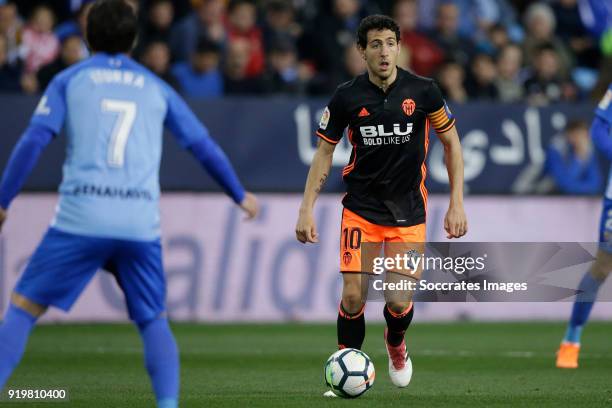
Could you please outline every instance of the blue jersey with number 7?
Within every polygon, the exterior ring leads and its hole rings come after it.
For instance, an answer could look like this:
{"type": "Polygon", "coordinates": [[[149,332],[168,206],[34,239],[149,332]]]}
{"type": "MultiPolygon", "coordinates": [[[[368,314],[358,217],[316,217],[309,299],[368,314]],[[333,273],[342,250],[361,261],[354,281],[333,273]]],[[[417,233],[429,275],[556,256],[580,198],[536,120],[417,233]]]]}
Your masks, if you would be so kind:
{"type": "Polygon", "coordinates": [[[60,199],[52,226],[73,234],[140,240],[152,240],[160,235],[159,211],[158,204],[160,192],[158,176],[162,147],[163,128],[168,127],[184,147],[196,142],[192,138],[208,137],[207,131],[179,96],[165,83],[125,55],[96,54],[91,58],[60,73],[49,85],[41,99],[31,120],[31,124],[46,127],[57,135],[63,128],[67,137],[67,154],[63,169],[63,178],[59,189],[60,199]]]}

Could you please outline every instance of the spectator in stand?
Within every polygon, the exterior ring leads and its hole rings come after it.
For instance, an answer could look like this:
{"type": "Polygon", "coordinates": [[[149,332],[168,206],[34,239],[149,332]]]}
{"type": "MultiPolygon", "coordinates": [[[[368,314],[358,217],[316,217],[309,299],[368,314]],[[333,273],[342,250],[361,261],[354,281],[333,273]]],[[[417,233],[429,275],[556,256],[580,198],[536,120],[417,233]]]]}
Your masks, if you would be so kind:
{"type": "Polygon", "coordinates": [[[344,65],[341,57],[346,49],[354,43],[355,33],[363,14],[359,0],[333,0],[331,13],[321,9],[321,15],[312,22],[301,44],[301,54],[307,60],[312,62],[319,74],[327,76],[326,83],[344,74],[344,65]]]}
{"type": "Polygon", "coordinates": [[[418,14],[418,5],[416,0],[398,0],[395,4],[393,11],[394,18],[400,27],[401,31],[401,48],[399,65],[405,69],[409,69],[419,75],[431,77],[437,70],[439,66],[443,61],[444,57],[443,51],[432,41],[426,36],[417,30],[418,14]]]}
{"type": "Polygon", "coordinates": [[[465,103],[468,99],[468,95],[464,86],[465,72],[462,65],[454,61],[448,61],[442,65],[438,74],[438,82],[444,97],[448,102],[459,103],[465,103]]]}
{"type": "Polygon", "coordinates": [[[129,4],[133,9],[136,15],[139,15],[140,9],[140,0],[125,0],[125,2],[129,4]]]}
{"type": "Polygon", "coordinates": [[[266,4],[265,11],[265,25],[263,31],[264,45],[266,50],[269,50],[275,38],[283,37],[292,39],[295,46],[302,33],[302,29],[295,19],[295,11],[290,0],[271,0],[266,4]]]}
{"type": "Polygon", "coordinates": [[[482,52],[484,52],[490,55],[495,55],[503,48],[511,43],[511,40],[508,32],[506,28],[500,24],[495,24],[490,27],[487,31],[487,35],[478,45],[478,49],[482,52]]]}
{"type": "Polygon", "coordinates": [[[152,41],[147,44],[140,55],[140,62],[158,76],[173,87],[177,88],[176,79],[170,74],[170,62],[171,54],[167,43],[160,41],[152,41]]]}
{"type": "Polygon", "coordinates": [[[171,0],[152,0],[150,3],[146,12],[146,19],[140,34],[139,43],[139,47],[141,50],[147,46],[150,42],[157,42],[159,41],[169,43],[172,24],[174,17],[174,7],[171,0]]]}
{"type": "Polygon", "coordinates": [[[228,37],[230,42],[237,39],[245,39],[249,44],[249,59],[246,70],[246,75],[249,77],[261,76],[265,67],[265,60],[262,30],[256,25],[257,15],[257,10],[253,0],[231,0],[228,7],[228,37]]]}
{"type": "Polygon", "coordinates": [[[312,95],[328,95],[333,92],[339,84],[350,80],[366,71],[366,63],[361,53],[354,42],[346,48],[343,54],[343,70],[341,71],[339,76],[331,77],[327,75],[316,74],[309,79],[308,93],[312,95]]]}
{"type": "Polygon", "coordinates": [[[522,50],[517,44],[509,44],[502,48],[497,57],[497,68],[498,74],[495,83],[497,90],[499,100],[503,102],[517,102],[523,99],[524,91],[523,85],[520,77],[522,65],[522,50]]]}
{"type": "Polygon", "coordinates": [[[82,4],[75,15],[75,18],[67,20],[57,25],[55,29],[55,33],[59,40],[62,41],[69,36],[74,35],[78,35],[84,38],[84,36],[87,20],[86,16],[92,5],[93,7],[94,0],[85,0],[82,4]]]}
{"type": "Polygon", "coordinates": [[[564,100],[574,100],[576,97],[576,88],[570,81],[566,80],[562,73],[561,68],[560,58],[553,45],[545,44],[540,46],[536,52],[532,75],[525,81],[525,92],[529,103],[537,106],[541,106],[564,100]]]}
{"type": "Polygon", "coordinates": [[[9,63],[8,56],[8,41],[4,35],[0,34],[0,92],[12,92],[16,93],[21,91],[21,65],[19,61],[17,61],[13,64],[9,63]]]}
{"type": "Polygon", "coordinates": [[[76,15],[76,19],[66,21],[58,25],[55,30],[55,33],[61,43],[68,37],[76,35],[80,37],[81,41],[81,52],[84,57],[85,58],[89,56],[89,50],[85,40],[85,36],[87,21],[87,14],[89,10],[93,5],[94,0],[84,0],[76,15]]]}
{"type": "Polygon", "coordinates": [[[0,36],[5,36],[7,49],[6,55],[7,61],[11,64],[16,64],[19,57],[19,42],[22,35],[23,23],[18,14],[16,4],[12,1],[4,3],[0,2],[0,36]]]}
{"type": "Polygon", "coordinates": [[[55,18],[52,11],[49,7],[41,5],[35,8],[28,22],[23,31],[22,40],[20,51],[21,58],[25,61],[25,73],[30,74],[35,73],[40,67],[51,62],[57,57],[60,47],[59,41],[53,32],[53,27],[55,23],[55,18]]]}
{"type": "Polygon", "coordinates": [[[556,30],[556,34],[570,49],[576,58],[576,62],[578,66],[594,68],[598,67],[600,60],[600,55],[597,46],[596,41],[590,36],[582,22],[578,8],[578,0],[559,0],[552,6],[557,23],[556,30]]]}
{"type": "Polygon", "coordinates": [[[582,120],[573,120],[568,123],[563,135],[554,139],[547,150],[547,154],[545,166],[546,171],[554,180],[559,191],[568,194],[597,194],[601,192],[603,179],[597,158],[590,137],[588,124],[582,120]]]}
{"type": "Polygon", "coordinates": [[[473,41],[468,37],[464,36],[459,33],[459,11],[457,6],[451,2],[445,2],[440,4],[437,10],[436,21],[436,28],[430,33],[430,37],[443,51],[446,59],[451,59],[457,62],[463,66],[468,66],[471,58],[475,55],[475,47],[473,41]]]}
{"type": "Polygon", "coordinates": [[[225,46],[227,39],[227,34],[225,23],[226,4],[224,0],[204,0],[196,8],[196,12],[186,16],[173,27],[170,34],[170,48],[172,52],[173,61],[189,61],[189,59],[197,47],[199,39],[204,37],[212,41],[225,46]]]}
{"type": "Polygon", "coordinates": [[[189,62],[179,62],[174,65],[171,70],[172,75],[175,79],[180,92],[187,97],[198,99],[216,98],[222,96],[224,91],[223,78],[219,68],[221,50],[218,44],[206,38],[201,38],[189,62]]]}
{"type": "Polygon", "coordinates": [[[470,65],[470,74],[466,86],[466,90],[470,99],[480,99],[493,100],[498,98],[498,92],[495,85],[495,81],[497,74],[497,69],[492,57],[482,53],[475,56],[470,65]]]}
{"type": "Polygon", "coordinates": [[[51,63],[44,66],[38,71],[37,75],[38,89],[43,91],[56,74],[70,66],[78,62],[84,58],[81,45],[81,37],[77,35],[73,35],[65,38],[62,43],[60,55],[51,63]]]}
{"type": "Polygon", "coordinates": [[[264,93],[264,88],[260,77],[247,76],[247,69],[251,56],[250,45],[249,41],[243,38],[236,38],[228,44],[223,73],[223,77],[224,91],[226,95],[254,95],[264,93]]]}
{"type": "Polygon", "coordinates": [[[297,55],[293,39],[281,36],[276,38],[272,43],[268,55],[268,69],[265,76],[265,83],[266,93],[273,94],[295,95],[304,93],[307,86],[307,81],[300,77],[300,70],[297,58],[297,55]]]}
{"type": "Polygon", "coordinates": [[[559,38],[554,35],[556,23],[554,13],[549,5],[542,3],[535,3],[528,7],[525,16],[526,36],[523,43],[525,60],[527,65],[533,65],[538,49],[543,45],[551,45],[556,52],[559,58],[559,65],[562,75],[569,75],[573,66],[573,59],[568,49],[559,38]]]}
{"type": "Polygon", "coordinates": [[[364,73],[367,69],[367,65],[363,57],[358,49],[355,44],[354,44],[346,48],[344,55],[344,63],[346,75],[345,76],[345,82],[355,77],[364,73]]]}

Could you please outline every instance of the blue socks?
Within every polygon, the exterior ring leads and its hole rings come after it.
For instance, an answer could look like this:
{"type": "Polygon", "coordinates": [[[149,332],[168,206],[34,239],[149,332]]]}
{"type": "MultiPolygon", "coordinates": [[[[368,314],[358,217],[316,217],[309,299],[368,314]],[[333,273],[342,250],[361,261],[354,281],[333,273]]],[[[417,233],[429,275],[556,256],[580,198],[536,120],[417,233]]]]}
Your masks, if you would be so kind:
{"type": "Polygon", "coordinates": [[[160,318],[137,324],[143,341],[144,347],[145,365],[150,377],[159,408],[178,408],[179,379],[179,359],[177,346],[169,326],[166,318],[160,318]]]}
{"type": "Polygon", "coordinates": [[[587,272],[582,279],[579,285],[578,290],[582,291],[578,295],[577,293],[569,324],[563,342],[580,343],[580,340],[583,328],[587,321],[597,295],[597,292],[602,282],[594,278],[589,271],[587,272]]]}
{"type": "Polygon", "coordinates": [[[4,388],[6,382],[21,359],[25,349],[29,335],[35,323],[37,318],[25,311],[11,304],[6,313],[4,320],[0,326],[0,390],[4,388]]]}
{"type": "MultiPolygon", "coordinates": [[[[179,365],[178,350],[167,320],[168,319],[157,319],[137,324],[144,344],[145,365],[150,377],[158,404],[158,408],[178,408],[179,376],[179,365]]],[[[6,313],[4,320],[0,326],[0,389],[4,388],[6,382],[21,359],[25,349],[29,335],[36,322],[37,318],[25,311],[11,304],[6,313]]]]}

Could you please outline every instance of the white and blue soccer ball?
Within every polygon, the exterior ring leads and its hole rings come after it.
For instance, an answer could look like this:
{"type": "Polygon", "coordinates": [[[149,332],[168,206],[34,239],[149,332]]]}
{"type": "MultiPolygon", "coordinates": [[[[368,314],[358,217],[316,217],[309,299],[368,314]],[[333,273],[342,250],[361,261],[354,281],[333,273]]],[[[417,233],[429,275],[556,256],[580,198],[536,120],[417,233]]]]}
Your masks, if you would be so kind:
{"type": "Polygon", "coordinates": [[[375,373],[374,365],[368,356],[360,350],[350,348],[346,348],[338,351],[330,356],[325,365],[324,373],[326,385],[330,387],[331,391],[339,397],[350,398],[355,398],[362,395],[374,385],[375,373]]]}

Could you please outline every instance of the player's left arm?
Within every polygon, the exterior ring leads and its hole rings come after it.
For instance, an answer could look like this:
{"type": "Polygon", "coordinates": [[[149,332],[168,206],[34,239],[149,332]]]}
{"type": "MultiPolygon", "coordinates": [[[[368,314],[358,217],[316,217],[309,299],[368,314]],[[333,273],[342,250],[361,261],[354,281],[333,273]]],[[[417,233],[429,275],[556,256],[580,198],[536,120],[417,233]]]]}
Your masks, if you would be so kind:
{"type": "Polygon", "coordinates": [[[439,138],[444,147],[445,160],[450,184],[450,198],[449,207],[444,220],[444,226],[447,233],[447,238],[459,238],[467,233],[468,225],[463,203],[464,166],[462,154],[462,150],[458,133],[454,125],[452,128],[442,133],[438,133],[439,138]]]}
{"type": "Polygon", "coordinates": [[[198,119],[182,98],[167,86],[168,98],[168,109],[165,124],[184,148],[188,149],[213,178],[246,214],[248,219],[255,218],[259,211],[259,204],[254,194],[245,191],[231,163],[219,145],[211,138],[207,129],[198,119]]]}
{"type": "Polygon", "coordinates": [[[467,233],[467,220],[463,204],[464,166],[460,141],[455,124],[455,118],[448,107],[438,86],[432,81],[426,92],[425,103],[424,109],[427,114],[428,119],[444,147],[445,162],[449,178],[449,182],[451,191],[449,207],[444,220],[444,227],[447,233],[447,238],[459,238],[467,233]]]}

